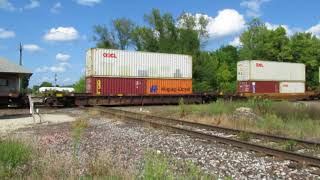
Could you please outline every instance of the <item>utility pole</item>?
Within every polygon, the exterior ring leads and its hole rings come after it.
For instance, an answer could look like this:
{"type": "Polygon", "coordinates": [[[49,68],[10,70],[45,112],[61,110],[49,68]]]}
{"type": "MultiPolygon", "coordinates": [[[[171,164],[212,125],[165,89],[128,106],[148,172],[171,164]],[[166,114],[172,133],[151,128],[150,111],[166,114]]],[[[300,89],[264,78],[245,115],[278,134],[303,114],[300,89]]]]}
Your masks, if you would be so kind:
{"type": "Polygon", "coordinates": [[[19,65],[22,66],[22,56],[23,48],[22,43],[20,43],[19,48],[20,57],[19,61],[19,65]]]}
{"type": "Polygon", "coordinates": [[[55,87],[57,87],[57,73],[55,73],[54,78],[55,83],[55,87]]]}

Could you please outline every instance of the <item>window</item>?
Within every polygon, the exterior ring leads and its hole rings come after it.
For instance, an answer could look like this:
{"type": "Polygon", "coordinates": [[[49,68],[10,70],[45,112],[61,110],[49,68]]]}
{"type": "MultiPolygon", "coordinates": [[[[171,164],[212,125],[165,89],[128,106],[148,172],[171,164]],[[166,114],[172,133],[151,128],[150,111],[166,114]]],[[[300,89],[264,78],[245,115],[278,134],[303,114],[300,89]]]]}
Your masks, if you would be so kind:
{"type": "Polygon", "coordinates": [[[0,78],[0,86],[8,86],[8,81],[9,80],[5,79],[0,78]]]}

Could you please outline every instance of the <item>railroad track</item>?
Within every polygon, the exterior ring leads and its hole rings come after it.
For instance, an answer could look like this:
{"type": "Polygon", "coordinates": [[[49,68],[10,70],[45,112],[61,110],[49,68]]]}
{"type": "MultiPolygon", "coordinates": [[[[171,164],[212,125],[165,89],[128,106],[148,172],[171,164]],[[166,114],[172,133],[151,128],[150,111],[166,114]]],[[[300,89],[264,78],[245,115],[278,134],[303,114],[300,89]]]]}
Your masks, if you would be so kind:
{"type": "MultiPolygon", "coordinates": [[[[104,108],[98,107],[97,109],[102,112],[118,117],[127,118],[125,119],[146,122],[159,127],[163,127],[180,133],[191,135],[191,136],[210,141],[222,143],[258,152],[288,160],[290,160],[306,165],[320,167],[320,158],[313,156],[301,154],[295,152],[282,150],[243,141],[240,140],[207,133],[209,132],[204,132],[200,129],[212,130],[211,131],[219,130],[239,133],[244,131],[206,125],[174,119],[160,117],[133,112],[126,111],[118,109],[108,108],[104,108]]],[[[268,138],[274,140],[283,141],[287,141],[292,140],[302,144],[316,146],[320,146],[320,143],[315,142],[311,141],[305,141],[297,139],[292,139],[283,137],[267,135],[257,133],[253,133],[249,132],[256,137],[264,138],[268,138]]]]}

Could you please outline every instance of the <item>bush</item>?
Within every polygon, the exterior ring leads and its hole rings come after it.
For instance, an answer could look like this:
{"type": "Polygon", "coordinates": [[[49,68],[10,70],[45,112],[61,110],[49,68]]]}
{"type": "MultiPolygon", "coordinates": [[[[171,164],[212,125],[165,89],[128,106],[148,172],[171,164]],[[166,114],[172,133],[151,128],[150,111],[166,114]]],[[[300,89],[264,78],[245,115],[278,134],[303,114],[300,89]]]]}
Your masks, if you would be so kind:
{"type": "Polygon", "coordinates": [[[27,164],[32,158],[32,149],[28,146],[25,145],[20,142],[13,140],[9,139],[11,140],[1,140],[0,143],[0,177],[5,177],[12,176],[13,171],[18,167],[27,164]]]}

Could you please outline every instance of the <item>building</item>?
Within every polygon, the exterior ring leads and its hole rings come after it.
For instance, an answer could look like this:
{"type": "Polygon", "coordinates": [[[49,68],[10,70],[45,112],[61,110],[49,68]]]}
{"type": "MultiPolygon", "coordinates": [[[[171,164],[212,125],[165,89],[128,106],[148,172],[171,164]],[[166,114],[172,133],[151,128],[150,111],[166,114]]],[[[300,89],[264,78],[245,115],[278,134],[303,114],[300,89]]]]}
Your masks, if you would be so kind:
{"type": "MultiPolygon", "coordinates": [[[[29,79],[32,74],[32,72],[23,67],[8,60],[4,58],[0,58],[0,96],[4,99],[7,97],[17,97],[20,95],[21,83],[21,82],[23,78],[27,78],[29,79]]],[[[4,101],[6,100],[1,100],[4,101]]]]}

